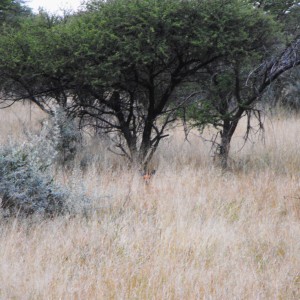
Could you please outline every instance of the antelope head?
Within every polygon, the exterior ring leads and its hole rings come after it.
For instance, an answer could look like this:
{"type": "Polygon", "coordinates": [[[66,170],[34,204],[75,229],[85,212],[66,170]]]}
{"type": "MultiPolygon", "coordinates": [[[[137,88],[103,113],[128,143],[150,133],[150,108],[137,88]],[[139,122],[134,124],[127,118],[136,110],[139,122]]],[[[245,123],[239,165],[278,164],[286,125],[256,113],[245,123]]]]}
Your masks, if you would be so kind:
{"type": "Polygon", "coordinates": [[[146,184],[148,185],[149,184],[152,177],[156,172],[156,170],[153,170],[151,171],[142,172],[141,174],[143,179],[145,183],[146,184]]]}

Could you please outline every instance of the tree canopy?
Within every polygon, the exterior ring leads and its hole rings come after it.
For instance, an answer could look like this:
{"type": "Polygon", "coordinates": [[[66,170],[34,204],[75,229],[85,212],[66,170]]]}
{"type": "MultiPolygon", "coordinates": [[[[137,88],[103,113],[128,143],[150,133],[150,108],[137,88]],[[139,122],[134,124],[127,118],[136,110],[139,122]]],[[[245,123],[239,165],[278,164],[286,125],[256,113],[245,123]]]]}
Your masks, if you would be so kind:
{"type": "Polygon", "coordinates": [[[31,13],[31,9],[25,5],[24,1],[22,0],[1,0],[0,5],[0,24],[6,23],[15,24],[17,20],[21,17],[30,15],[31,13]]]}
{"type": "MultiPolygon", "coordinates": [[[[214,138],[215,154],[220,156],[222,168],[227,168],[228,157],[231,139],[242,117],[247,116],[248,120],[247,127],[245,134],[245,139],[247,139],[252,128],[251,121],[255,116],[258,120],[259,127],[263,128],[260,111],[257,109],[256,104],[262,97],[266,89],[280,76],[284,73],[300,64],[300,50],[299,45],[300,41],[296,33],[297,26],[291,31],[289,26],[294,19],[287,19],[287,15],[293,14],[300,8],[291,1],[283,3],[274,1],[266,1],[260,3],[255,10],[269,11],[267,15],[273,18],[275,25],[268,29],[262,26],[256,28],[259,39],[255,40],[252,36],[249,40],[251,46],[246,50],[226,55],[206,68],[206,73],[202,74],[198,78],[199,85],[204,89],[198,100],[196,100],[187,112],[186,118],[193,120],[193,125],[202,128],[209,124],[214,126],[218,130],[217,135],[220,139],[214,138]],[[280,12],[284,12],[284,15],[278,18],[280,12]]],[[[293,18],[297,16],[299,20],[299,15],[295,14],[293,18]]]]}
{"type": "MultiPolygon", "coordinates": [[[[232,77],[238,69],[244,78],[251,69],[251,62],[261,63],[270,53],[274,53],[274,46],[278,41],[282,28],[274,15],[253,6],[253,1],[235,0],[226,1],[220,0],[203,1],[197,0],[111,0],[111,1],[90,1],[85,11],[66,17],[49,16],[43,13],[25,19],[18,28],[6,28],[4,33],[0,38],[0,73],[2,93],[6,94],[5,103],[9,100],[29,99],[51,114],[53,102],[63,107],[69,114],[79,118],[82,125],[94,126],[100,131],[108,135],[114,140],[117,152],[125,156],[132,162],[146,166],[156,149],[161,139],[165,137],[168,126],[177,119],[177,110],[186,105],[192,94],[203,90],[213,78],[222,83],[214,93],[220,88],[222,93],[228,93],[236,84],[236,77],[232,77]],[[201,83],[201,87],[195,89],[194,81],[201,83]]],[[[211,95],[209,105],[215,105],[211,95]]],[[[266,1],[263,8],[269,10],[266,1]]],[[[210,123],[214,118],[214,113],[210,118],[210,123]]]]}

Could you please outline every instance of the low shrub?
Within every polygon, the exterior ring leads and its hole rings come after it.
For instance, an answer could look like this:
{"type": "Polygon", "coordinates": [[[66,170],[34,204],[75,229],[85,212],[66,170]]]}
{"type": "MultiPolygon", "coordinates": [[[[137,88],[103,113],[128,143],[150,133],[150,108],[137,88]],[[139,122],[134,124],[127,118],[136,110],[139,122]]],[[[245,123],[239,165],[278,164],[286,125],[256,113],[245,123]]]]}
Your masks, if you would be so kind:
{"type": "MultiPolygon", "coordinates": [[[[26,216],[34,214],[41,214],[47,216],[51,216],[72,211],[75,206],[70,200],[74,201],[74,196],[68,188],[60,186],[54,181],[54,165],[59,163],[62,158],[61,151],[66,150],[71,153],[75,149],[73,144],[77,141],[77,136],[71,129],[69,122],[62,123],[63,114],[56,112],[54,117],[48,121],[44,122],[41,132],[37,135],[28,134],[27,141],[21,144],[11,141],[5,146],[0,147],[0,194],[2,211],[7,215],[13,215],[26,216]]],[[[78,196],[80,202],[85,197],[83,194],[78,196]]]]}

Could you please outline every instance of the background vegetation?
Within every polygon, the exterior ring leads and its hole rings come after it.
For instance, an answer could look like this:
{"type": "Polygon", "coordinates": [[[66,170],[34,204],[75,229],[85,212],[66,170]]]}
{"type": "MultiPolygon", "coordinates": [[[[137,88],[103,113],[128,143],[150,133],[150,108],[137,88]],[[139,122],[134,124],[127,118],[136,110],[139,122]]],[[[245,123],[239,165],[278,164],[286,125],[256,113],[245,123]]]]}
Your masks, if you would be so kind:
{"type": "Polygon", "coordinates": [[[115,0],[111,1],[89,1],[85,11],[60,17],[41,12],[35,16],[21,1],[3,1],[0,5],[0,75],[1,99],[0,122],[0,194],[1,200],[0,229],[0,298],[38,299],[42,298],[129,299],[299,299],[300,295],[300,226],[299,175],[300,170],[299,143],[299,6],[297,1],[244,1],[236,0],[146,1],[115,0]],[[153,170],[157,171],[146,184],[142,176],[153,170]]]}
{"type": "Polygon", "coordinates": [[[92,1],[87,4],[85,11],[62,17],[50,16],[43,12],[22,18],[17,13],[16,24],[11,25],[4,20],[0,42],[0,68],[1,88],[5,103],[28,99],[52,115],[55,106],[61,106],[68,115],[78,120],[81,127],[93,127],[98,132],[113,140],[113,151],[127,158],[130,164],[146,171],[151,160],[162,139],[168,136],[166,132],[178,119],[181,111],[185,120],[195,120],[191,124],[200,128],[211,125],[218,129],[220,139],[217,143],[215,154],[219,156],[222,167],[227,168],[231,140],[241,118],[247,114],[249,121],[246,138],[251,128],[251,116],[256,116],[261,124],[260,115],[256,105],[270,86],[282,75],[298,66],[300,62],[299,17],[299,5],[297,1],[287,1],[283,4],[277,1],[259,2],[236,0],[225,1],[221,0],[206,1],[198,0],[158,0],[116,0],[112,1],[92,1]],[[184,114],[192,110],[192,114],[184,114]]]}

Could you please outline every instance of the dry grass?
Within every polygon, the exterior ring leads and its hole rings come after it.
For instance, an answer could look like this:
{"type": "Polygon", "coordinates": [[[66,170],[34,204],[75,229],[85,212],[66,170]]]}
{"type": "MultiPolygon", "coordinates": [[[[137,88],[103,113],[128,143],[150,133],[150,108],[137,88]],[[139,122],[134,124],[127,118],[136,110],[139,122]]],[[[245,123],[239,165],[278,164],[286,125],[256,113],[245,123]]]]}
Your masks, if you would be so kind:
{"type": "MultiPolygon", "coordinates": [[[[208,145],[195,136],[191,138],[190,143],[183,143],[182,134],[177,132],[161,146],[154,163],[157,173],[149,185],[144,185],[139,175],[128,171],[102,146],[92,146],[98,157],[90,161],[87,172],[76,179],[85,185],[88,193],[95,200],[95,213],[90,217],[61,218],[40,222],[16,221],[2,222],[0,229],[0,299],[300,299],[300,145],[298,140],[300,132],[300,119],[296,117],[283,118],[277,116],[266,122],[266,143],[255,140],[255,144],[248,144],[238,153],[242,141],[238,137],[242,132],[242,127],[232,145],[233,170],[224,174],[212,164],[208,145]]],[[[1,127],[7,132],[20,132],[20,128],[7,130],[1,113],[1,127]]],[[[25,108],[19,108],[18,112],[26,116],[25,108]]],[[[12,109],[4,117],[9,119],[13,113],[12,109]]],[[[65,173],[64,180],[70,179],[65,173]]]]}
{"type": "Polygon", "coordinates": [[[0,109],[0,127],[1,131],[0,140],[0,145],[6,142],[8,138],[13,137],[16,139],[22,139],[27,131],[39,129],[41,128],[40,123],[45,117],[45,114],[39,109],[36,106],[28,104],[24,105],[20,103],[18,103],[13,106],[9,108],[5,109],[0,109]]]}

